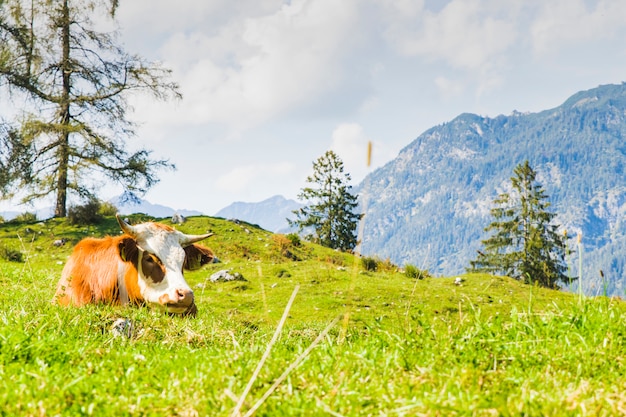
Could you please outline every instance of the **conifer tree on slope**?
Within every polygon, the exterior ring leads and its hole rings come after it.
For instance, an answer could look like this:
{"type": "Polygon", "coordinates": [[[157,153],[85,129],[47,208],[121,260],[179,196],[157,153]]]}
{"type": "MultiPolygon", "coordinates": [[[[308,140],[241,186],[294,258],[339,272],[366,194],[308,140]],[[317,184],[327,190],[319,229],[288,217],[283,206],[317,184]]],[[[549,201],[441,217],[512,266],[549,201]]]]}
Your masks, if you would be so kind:
{"type": "Polygon", "coordinates": [[[495,206],[491,211],[493,222],[484,230],[493,234],[487,239],[482,241],[483,247],[475,260],[470,262],[471,267],[467,269],[472,272],[485,272],[510,276],[526,283],[536,283],[544,287],[559,288],[559,282],[565,283],[569,279],[565,274],[566,268],[564,260],[566,248],[563,235],[558,232],[558,226],[552,222],[555,214],[548,211],[550,204],[543,189],[536,181],[536,172],[530,167],[529,162],[525,161],[514,169],[514,175],[511,179],[512,193],[502,193],[494,200],[495,206]]]}
{"type": "Polygon", "coordinates": [[[113,25],[118,0],[0,0],[0,92],[4,98],[12,98],[22,112],[0,129],[0,198],[13,198],[17,189],[24,203],[50,196],[55,196],[55,217],[65,217],[68,194],[72,193],[82,198],[93,198],[94,190],[102,186],[101,181],[107,179],[121,185],[127,191],[143,192],[158,181],[155,173],[156,169],[174,167],[165,160],[151,160],[149,150],[140,149],[129,152],[125,140],[134,133],[134,124],[126,118],[128,93],[144,90],[157,98],[179,97],[178,86],[169,80],[170,71],[135,55],[128,54],[116,42],[116,31],[97,31],[104,22],[113,25]]]}
{"type": "Polygon", "coordinates": [[[353,249],[357,243],[356,228],[361,215],[354,212],[358,204],[357,197],[350,193],[350,174],[344,172],[344,165],[340,158],[332,151],[328,151],[313,163],[313,175],[308,177],[306,181],[310,186],[303,188],[298,196],[299,199],[309,203],[300,209],[292,211],[296,216],[296,220],[287,219],[291,226],[297,226],[299,230],[308,233],[305,237],[309,240],[331,248],[345,251],[353,249]]]}

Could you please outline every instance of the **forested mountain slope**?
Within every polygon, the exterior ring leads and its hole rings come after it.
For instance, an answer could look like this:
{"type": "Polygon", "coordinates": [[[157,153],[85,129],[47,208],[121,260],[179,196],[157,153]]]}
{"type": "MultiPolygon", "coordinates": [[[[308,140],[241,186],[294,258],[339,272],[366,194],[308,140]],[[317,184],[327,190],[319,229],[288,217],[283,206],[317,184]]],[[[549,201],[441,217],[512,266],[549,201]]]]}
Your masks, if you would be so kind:
{"type": "Polygon", "coordinates": [[[492,118],[469,114],[462,114],[450,122],[432,128],[422,134],[400,152],[397,158],[373,172],[355,190],[360,192],[367,211],[363,240],[363,253],[390,259],[399,264],[409,263],[428,269],[431,273],[449,275],[463,272],[480,247],[480,241],[487,236],[483,229],[491,222],[490,209],[497,194],[507,191],[515,166],[527,159],[538,174],[538,179],[550,197],[551,207],[569,237],[571,275],[578,275],[579,249],[582,245],[583,287],[588,294],[602,293],[605,287],[600,280],[600,269],[605,273],[609,293],[623,295],[626,254],[626,225],[622,219],[626,208],[626,177],[623,172],[626,161],[626,84],[602,86],[575,94],[558,107],[537,113],[520,113],[492,118]],[[581,245],[577,245],[577,236],[582,233],[581,245]]]}

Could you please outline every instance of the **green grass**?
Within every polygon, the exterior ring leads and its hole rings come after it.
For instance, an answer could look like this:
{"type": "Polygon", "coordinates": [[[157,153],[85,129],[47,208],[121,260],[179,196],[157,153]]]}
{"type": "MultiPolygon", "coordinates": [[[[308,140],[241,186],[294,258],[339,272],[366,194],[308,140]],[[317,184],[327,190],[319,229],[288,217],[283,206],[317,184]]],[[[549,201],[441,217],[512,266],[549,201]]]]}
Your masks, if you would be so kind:
{"type": "Polygon", "coordinates": [[[256,416],[302,416],[525,415],[623,415],[626,411],[626,310],[623,301],[601,297],[580,301],[576,295],[523,285],[509,278],[466,274],[462,286],[453,285],[455,277],[412,279],[388,266],[367,272],[351,256],[306,243],[298,247],[253,225],[197,216],[178,228],[188,233],[215,232],[206,242],[222,261],[185,275],[197,295],[197,318],[170,317],[152,309],[100,305],[81,308],[63,308],[50,304],[63,264],[74,243],[84,236],[119,232],[114,218],[93,227],[73,227],[58,219],[32,224],[9,223],[0,227],[0,244],[22,251],[26,262],[0,262],[0,415],[230,416],[266,349],[296,285],[300,287],[281,334],[240,409],[243,416],[335,317],[344,316],[257,410],[256,416]],[[208,279],[213,272],[227,268],[242,274],[247,281],[213,284],[208,279]],[[134,325],[132,338],[117,337],[109,330],[115,319],[128,318],[134,325]],[[63,236],[71,241],[59,249],[51,243],[63,236]]]}

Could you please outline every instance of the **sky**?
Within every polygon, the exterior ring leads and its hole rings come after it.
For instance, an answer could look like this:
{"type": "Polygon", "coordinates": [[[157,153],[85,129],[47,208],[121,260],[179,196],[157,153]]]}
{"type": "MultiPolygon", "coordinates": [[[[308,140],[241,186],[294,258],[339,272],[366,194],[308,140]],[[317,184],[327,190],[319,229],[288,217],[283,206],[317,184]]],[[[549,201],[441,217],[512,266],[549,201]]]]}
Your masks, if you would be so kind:
{"type": "MultiPolygon", "coordinates": [[[[311,174],[313,162],[330,149],[338,154],[356,186],[368,173],[390,161],[424,131],[467,112],[489,117],[516,112],[535,112],[556,107],[577,91],[626,81],[626,3],[622,0],[234,0],[121,0],[117,15],[121,43],[126,50],[170,68],[183,96],[181,100],[160,102],[149,96],[132,96],[130,119],[138,123],[135,137],[128,139],[128,147],[148,147],[156,158],[165,158],[176,165],[176,171],[160,171],[160,182],[142,198],[177,209],[194,209],[210,216],[233,202],[258,202],[279,194],[295,200],[311,174]],[[367,142],[373,143],[372,165],[366,165],[367,142]]],[[[111,186],[102,188],[103,198],[110,198],[122,191],[111,186]]]]}

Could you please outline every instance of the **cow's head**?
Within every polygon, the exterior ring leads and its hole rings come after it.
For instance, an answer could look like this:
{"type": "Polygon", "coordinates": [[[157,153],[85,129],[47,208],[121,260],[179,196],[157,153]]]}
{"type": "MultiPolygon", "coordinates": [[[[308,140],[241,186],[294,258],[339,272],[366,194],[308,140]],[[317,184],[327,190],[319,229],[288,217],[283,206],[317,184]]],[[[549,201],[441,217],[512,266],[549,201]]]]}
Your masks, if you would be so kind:
{"type": "Polygon", "coordinates": [[[149,222],[131,226],[117,215],[117,219],[121,228],[130,238],[120,242],[120,254],[123,259],[134,263],[138,271],[138,285],[142,296],[147,303],[159,306],[170,313],[195,315],[196,311],[193,292],[187,283],[183,275],[183,267],[187,267],[190,261],[187,255],[192,254],[197,258],[208,255],[197,252],[204,250],[210,252],[207,248],[202,248],[193,244],[212,235],[211,233],[200,235],[186,235],[166,225],[149,222]]]}

